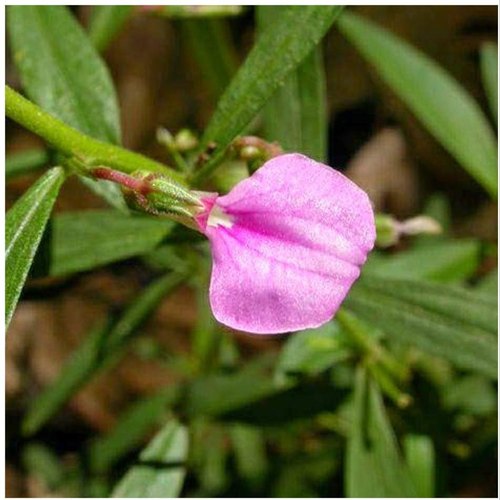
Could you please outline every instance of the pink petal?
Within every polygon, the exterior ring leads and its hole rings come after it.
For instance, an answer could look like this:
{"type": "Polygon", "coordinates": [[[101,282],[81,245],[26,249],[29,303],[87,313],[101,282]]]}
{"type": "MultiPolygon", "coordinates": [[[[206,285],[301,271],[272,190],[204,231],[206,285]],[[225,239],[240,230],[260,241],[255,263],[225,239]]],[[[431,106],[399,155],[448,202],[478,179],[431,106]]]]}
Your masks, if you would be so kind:
{"type": "Polygon", "coordinates": [[[210,214],[221,212],[227,221],[210,223],[210,217],[201,217],[199,223],[212,245],[213,265],[210,289],[210,302],[215,317],[222,323],[236,329],[254,333],[281,333],[320,326],[331,319],[360,273],[360,269],[375,242],[375,228],[373,211],[366,193],[339,172],[299,154],[286,154],[270,160],[249,178],[237,184],[228,195],[217,198],[210,214]]]}

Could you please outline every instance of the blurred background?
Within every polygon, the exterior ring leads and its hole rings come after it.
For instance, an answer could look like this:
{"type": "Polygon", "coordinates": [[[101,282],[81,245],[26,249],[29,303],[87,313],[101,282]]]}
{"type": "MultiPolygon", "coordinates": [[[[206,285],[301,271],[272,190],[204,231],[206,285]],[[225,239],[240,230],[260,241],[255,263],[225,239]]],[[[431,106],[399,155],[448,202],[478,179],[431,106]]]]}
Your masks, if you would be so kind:
{"type": "MultiPolygon", "coordinates": [[[[7,467],[6,472],[7,497],[60,495],[33,464],[41,452],[44,463],[60,462],[71,471],[87,442],[114,428],[122,412],[134,402],[182,380],[186,372],[179,368],[190,353],[191,332],[201,320],[200,303],[191,287],[182,286],[162,302],[117,364],[92,379],[34,438],[26,439],[21,435],[20,422],[30,401],[57,376],[63,363],[100,319],[122,310],[155,275],[155,260],[136,258],[66,278],[30,279],[12,322],[6,350],[7,467]]],[[[368,192],[378,211],[388,212],[401,219],[421,213],[429,200],[446,205],[451,235],[497,242],[497,206],[482,189],[428,133],[334,26],[323,41],[328,97],[328,148],[330,165],[345,172],[368,192]]],[[[175,133],[184,127],[200,132],[209,120],[221,92],[215,80],[208,80],[184,22],[140,13],[132,15],[102,55],[110,69],[119,97],[124,146],[169,163],[168,152],[156,141],[156,130],[160,125],[175,133]]],[[[342,496],[342,414],[332,423],[318,415],[311,419],[276,426],[266,434],[266,444],[245,425],[231,427],[220,422],[199,427],[200,456],[193,459],[195,473],[188,472],[183,496],[342,496]],[[245,470],[244,450],[252,446],[265,448],[256,451],[245,470]]],[[[430,7],[352,7],[354,11],[390,30],[427,54],[452,74],[486,110],[487,104],[479,69],[479,50],[482,42],[497,40],[497,8],[484,6],[439,6],[430,7]]],[[[441,436],[444,444],[439,454],[447,490],[451,496],[496,496],[496,445],[476,448],[455,429],[452,437],[441,436]]],[[[235,364],[245,365],[265,354],[271,359],[279,353],[288,336],[258,337],[232,332],[218,326],[219,335],[227,341],[226,358],[228,370],[235,364]]],[[[250,7],[224,21],[233,49],[227,54],[229,70],[236,70],[252,45],[255,33],[254,9],[250,7]]],[[[73,178],[64,185],[56,205],[57,212],[106,207],[104,202],[73,178]]],[[[9,120],[7,124],[7,155],[43,145],[42,141],[9,120]]],[[[8,179],[6,195],[7,208],[32,184],[38,173],[8,179]]],[[[8,85],[21,87],[7,44],[6,75],[8,85]]],[[[117,475],[154,433],[147,431],[140,445],[117,461],[117,475]]],[[[482,258],[478,277],[496,267],[496,254],[482,258]]],[[[73,12],[85,27],[89,21],[92,7],[72,7],[73,12]]],[[[436,395],[423,382],[415,381],[430,407],[436,395]]],[[[486,390],[482,404],[496,407],[495,394],[486,390]]],[[[435,424],[437,434],[446,420],[446,411],[435,424]]],[[[76,482],[62,494],[74,494],[76,482]]],[[[405,242],[388,252],[396,253],[405,247],[405,242]]]]}

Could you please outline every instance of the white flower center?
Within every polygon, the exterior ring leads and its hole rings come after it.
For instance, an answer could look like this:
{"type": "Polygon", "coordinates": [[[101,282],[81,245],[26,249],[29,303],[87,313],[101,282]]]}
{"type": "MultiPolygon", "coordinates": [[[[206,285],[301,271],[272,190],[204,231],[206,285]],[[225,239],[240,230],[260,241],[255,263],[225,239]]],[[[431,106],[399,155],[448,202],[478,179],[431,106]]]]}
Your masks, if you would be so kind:
{"type": "Polygon", "coordinates": [[[225,212],[221,207],[216,204],[214,204],[208,218],[207,222],[207,226],[211,227],[215,227],[220,226],[227,227],[229,228],[233,226],[233,217],[225,212]]]}

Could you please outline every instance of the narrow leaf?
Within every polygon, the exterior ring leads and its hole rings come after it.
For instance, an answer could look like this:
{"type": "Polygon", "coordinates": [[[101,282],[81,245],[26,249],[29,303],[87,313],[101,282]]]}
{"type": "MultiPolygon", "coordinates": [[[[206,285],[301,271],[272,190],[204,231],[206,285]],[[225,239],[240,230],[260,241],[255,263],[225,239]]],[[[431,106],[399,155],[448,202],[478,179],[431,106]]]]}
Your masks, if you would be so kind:
{"type": "Polygon", "coordinates": [[[345,482],[346,494],[350,497],[375,497],[379,498],[388,497],[416,497],[415,491],[407,469],[401,458],[394,433],[385,411],[380,391],[373,381],[368,378],[364,369],[360,368],[356,376],[352,427],[347,445],[346,456],[345,482]]]}
{"type": "Polygon", "coordinates": [[[409,472],[412,478],[418,497],[427,498],[431,498],[435,496],[435,460],[434,447],[432,441],[428,436],[412,434],[405,436],[403,443],[406,459],[408,466],[409,472]]]}
{"type": "Polygon", "coordinates": [[[276,367],[276,378],[278,382],[283,382],[295,376],[313,376],[318,374],[349,356],[351,351],[341,329],[334,320],[319,328],[298,332],[288,338],[281,351],[276,367]]]}
{"type": "Polygon", "coordinates": [[[498,294],[498,269],[494,269],[496,270],[491,271],[488,275],[481,280],[475,289],[479,293],[488,296],[493,300],[497,300],[498,294]]]}
{"type": "Polygon", "coordinates": [[[85,271],[114,262],[149,252],[161,242],[173,228],[174,222],[165,219],[142,216],[129,216],[115,210],[91,210],[93,211],[73,212],[58,214],[52,220],[51,232],[48,239],[45,243],[49,247],[46,252],[48,262],[43,262],[41,256],[39,264],[39,274],[48,274],[55,276],[85,271]],[[42,269],[45,265],[49,269],[42,269]]]}
{"type": "Polygon", "coordinates": [[[49,420],[74,394],[100,371],[111,366],[123,355],[125,349],[143,322],[147,320],[150,315],[159,304],[165,295],[172,291],[182,280],[182,276],[171,274],[159,279],[143,291],[141,295],[127,308],[118,320],[97,328],[91,332],[62,368],[60,373],[53,383],[32,403],[23,423],[23,430],[27,435],[35,432],[49,420]]]}
{"type": "Polygon", "coordinates": [[[208,175],[220,161],[225,150],[234,138],[240,133],[267,101],[282,84],[288,75],[297,67],[319,42],[343,9],[339,6],[287,6],[279,19],[260,36],[247,58],[222,97],[203,137],[203,143],[206,147],[210,142],[216,142],[217,148],[211,159],[197,174],[196,180],[200,181],[208,175]]]}
{"type": "MultiPolygon", "coordinates": [[[[327,110],[326,99],[326,87],[321,48],[318,44],[296,69],[290,73],[284,84],[272,97],[264,107],[264,127],[266,139],[279,142],[286,151],[296,151],[301,152],[320,161],[326,161],[327,110]]],[[[283,11],[283,7],[273,6],[257,6],[257,18],[259,30],[263,32],[278,21],[283,11]]]]}
{"type": "Polygon", "coordinates": [[[224,92],[236,70],[237,66],[237,60],[235,51],[230,39],[229,27],[226,21],[219,19],[189,19],[182,22],[182,28],[190,49],[196,60],[206,81],[211,88],[213,96],[217,98],[224,92]]]}
{"type": "Polygon", "coordinates": [[[495,136],[484,115],[478,105],[459,83],[431,59],[401,39],[370,22],[352,13],[343,13],[338,24],[340,30],[356,47],[367,60],[373,64],[383,79],[404,102],[436,138],[457,160],[493,197],[497,197],[497,148],[495,136]]]}
{"type": "Polygon", "coordinates": [[[481,47],[481,70],[484,87],[488,98],[491,111],[496,121],[498,121],[498,45],[488,42],[481,47]]]}
{"type": "Polygon", "coordinates": [[[256,487],[262,484],[266,476],[268,468],[268,463],[266,454],[265,439],[262,430],[254,427],[237,424],[230,427],[229,431],[235,452],[236,464],[240,477],[249,483],[250,487],[256,487]]]}
{"type": "Polygon", "coordinates": [[[32,149],[16,153],[9,154],[6,158],[5,169],[6,180],[10,179],[14,177],[35,171],[46,165],[49,161],[49,155],[47,151],[43,149],[32,149]]]}
{"type": "Polygon", "coordinates": [[[109,44],[122,28],[132,13],[134,8],[132,5],[93,5],[92,12],[88,32],[90,40],[96,49],[101,52],[105,50],[109,44]]]}
{"type": "Polygon", "coordinates": [[[110,432],[94,441],[89,450],[90,467],[97,472],[103,472],[107,470],[117,461],[136,447],[150,430],[155,426],[166,413],[167,409],[175,400],[178,394],[177,387],[173,386],[162,390],[152,395],[147,396],[131,405],[120,417],[117,423],[110,432]]]}
{"type": "Polygon", "coordinates": [[[497,342],[496,338],[497,324],[497,305],[496,298],[492,298],[458,287],[412,280],[385,279],[377,276],[364,276],[353,288],[345,303],[346,307],[394,339],[417,347],[433,355],[442,357],[462,368],[478,372],[491,377],[497,377],[497,342]]]}
{"type": "Polygon", "coordinates": [[[432,243],[428,242],[424,245],[414,247],[408,250],[388,256],[373,254],[369,259],[364,269],[364,274],[375,274],[389,278],[406,278],[410,279],[425,278],[441,282],[456,282],[469,278],[474,275],[480,260],[481,245],[479,241],[468,239],[460,240],[439,240],[432,243]]]}
{"type": "Polygon", "coordinates": [[[50,170],[33,185],[15,204],[8,212],[6,216],[5,243],[6,302],[5,304],[6,326],[9,324],[19,297],[54,203],[65,176],[62,168],[56,167],[50,170]]]}
{"type": "MultiPolygon", "coordinates": [[[[98,139],[116,144],[120,142],[120,124],[117,100],[109,72],[83,30],[65,6],[33,6],[8,6],[7,23],[14,60],[19,71],[23,86],[30,98],[48,112],[82,132],[98,139]]],[[[103,196],[116,207],[123,208],[124,202],[118,187],[110,183],[82,179],[87,185],[103,196]]]]}
{"type": "Polygon", "coordinates": [[[32,476],[36,477],[40,481],[41,481],[50,492],[54,492],[62,484],[67,472],[63,464],[55,453],[50,448],[40,443],[34,442],[28,444],[22,448],[22,461],[24,469],[32,476]]]}
{"type": "Polygon", "coordinates": [[[138,465],[133,466],[120,481],[113,491],[112,496],[116,498],[171,498],[179,496],[186,472],[185,464],[188,452],[188,432],[186,427],[172,419],[158,434],[140,454],[138,465]]]}
{"type": "Polygon", "coordinates": [[[297,75],[300,101],[301,105],[302,143],[300,151],[316,160],[325,162],[327,159],[327,133],[328,125],[327,108],[326,77],[324,68],[322,47],[319,44],[297,69],[297,75]]]}

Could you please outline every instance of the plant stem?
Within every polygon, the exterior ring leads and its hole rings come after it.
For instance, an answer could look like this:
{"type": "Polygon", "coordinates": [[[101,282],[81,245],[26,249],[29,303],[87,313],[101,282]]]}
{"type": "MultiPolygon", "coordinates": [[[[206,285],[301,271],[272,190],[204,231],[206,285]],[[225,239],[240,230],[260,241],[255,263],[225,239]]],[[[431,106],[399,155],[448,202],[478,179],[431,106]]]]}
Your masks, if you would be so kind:
{"type": "Polygon", "coordinates": [[[336,318],[339,323],[350,335],[352,339],[359,347],[363,351],[370,357],[372,362],[378,363],[384,367],[387,371],[399,379],[404,381],[408,376],[408,369],[395,358],[367,332],[363,323],[355,316],[343,309],[336,312],[336,318]]]}
{"type": "Polygon", "coordinates": [[[10,118],[41,137],[48,143],[56,149],[67,155],[78,158],[85,169],[90,170],[96,166],[107,166],[126,173],[131,173],[137,170],[145,170],[164,174],[172,180],[172,185],[185,184],[183,176],[170,168],[163,165],[140,154],[132,152],[120,147],[97,140],[86,135],[67,125],[22,96],[7,85],[6,87],[5,101],[6,115],[10,118]]]}

